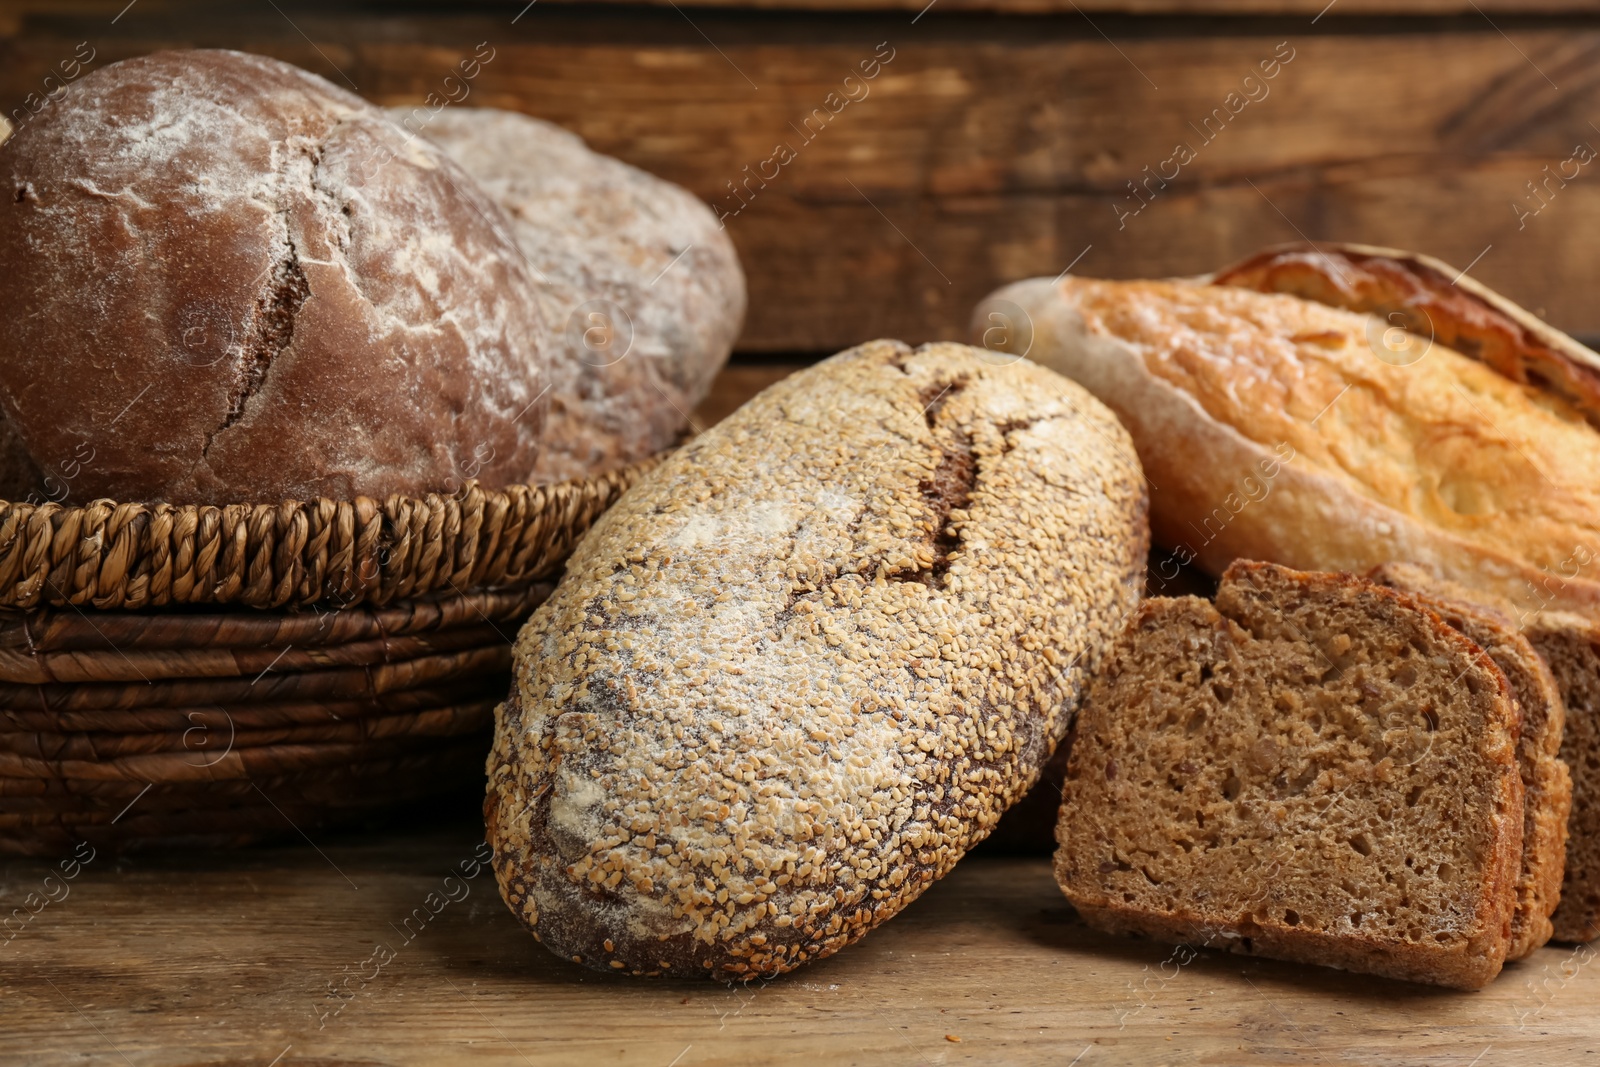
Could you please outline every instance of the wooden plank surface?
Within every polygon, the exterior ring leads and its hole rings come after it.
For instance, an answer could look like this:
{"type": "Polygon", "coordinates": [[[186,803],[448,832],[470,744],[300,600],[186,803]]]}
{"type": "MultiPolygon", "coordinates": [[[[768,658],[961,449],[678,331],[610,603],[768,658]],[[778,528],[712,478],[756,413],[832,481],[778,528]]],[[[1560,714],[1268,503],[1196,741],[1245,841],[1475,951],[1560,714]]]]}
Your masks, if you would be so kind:
{"type": "Polygon", "coordinates": [[[780,380],[799,368],[800,364],[790,363],[749,363],[737,362],[724,368],[713,382],[710,392],[693,413],[693,428],[697,430],[706,428],[720,421],[766,387],[780,380]]]}
{"type": "MultiPolygon", "coordinates": [[[[521,929],[502,903],[485,868],[477,794],[466,792],[376,830],[305,835],[285,820],[282,845],[233,852],[181,851],[118,858],[83,848],[46,860],[0,860],[0,1061],[32,1064],[231,1065],[617,1064],[662,1067],[763,1064],[1438,1064],[1568,1063],[1600,1053],[1600,973],[1588,948],[1550,947],[1510,968],[1485,992],[1454,993],[1319,969],[1108,937],[1088,930],[1059,895],[1045,857],[972,856],[902,915],[837,956],[773,981],[738,988],[598,975],[554,957],[521,929]]],[[[727,369],[696,417],[711,424],[793,367],[742,364],[727,369]]]]}
{"type": "MultiPolygon", "coordinates": [[[[1195,15],[1314,16],[1325,12],[1328,18],[1370,15],[1397,16],[1428,15],[1519,15],[1596,13],[1596,0],[1331,0],[1198,0],[936,0],[932,6],[927,0],[694,0],[676,5],[685,9],[813,10],[863,12],[903,10],[917,12],[931,6],[941,11],[1012,13],[1180,14],[1195,15]]],[[[39,12],[69,12],[110,19],[128,5],[126,0],[0,0],[0,17],[20,17],[39,12]]],[[[392,11],[435,12],[451,8],[440,0],[393,0],[384,6],[392,11]]],[[[677,0],[543,0],[548,3],[579,6],[601,4],[620,6],[643,4],[670,6],[677,0]]],[[[170,0],[137,0],[144,5],[158,9],[172,5],[170,0]]],[[[289,10],[312,5],[302,1],[280,5],[289,10]]]]}
{"type": "Polygon", "coordinates": [[[0,941],[0,1060],[33,1064],[419,1064],[546,1065],[596,1063],[661,1067],[761,1064],[1418,1064],[1572,1063],[1600,1049],[1600,971],[1588,950],[1546,948],[1480,993],[1464,994],[1206,951],[1175,956],[1168,946],[1101,936],[1081,924],[1054,886],[1047,858],[969,859],[904,913],[841,954],[779,979],[742,988],[602,976],[555,958],[522,930],[502,904],[487,870],[469,878],[482,829],[471,813],[418,830],[350,836],[228,854],[93,859],[64,880],[58,862],[0,863],[0,903],[9,912],[49,886],[57,899],[13,921],[14,937],[0,941]]]}
{"type": "Polygon", "coordinates": [[[165,45],[227,45],[283,56],[386,103],[419,103],[482,41],[496,50],[464,102],[522,109],[577,131],[595,146],[683,184],[723,210],[750,277],[750,311],[741,349],[820,354],[878,335],[915,340],[964,337],[970,307],[996,284],[1077,264],[1079,272],[1119,277],[1199,272],[1283,239],[1356,240],[1420,249],[1444,257],[1578,334],[1600,335],[1600,261],[1589,235],[1600,228],[1600,183],[1593,165],[1572,162],[1576,145],[1600,146],[1600,18],[1583,18],[1315,19],[1304,12],[1263,20],[1060,15],[993,18],[948,11],[833,14],[565,6],[457,14],[419,4],[381,12],[352,6],[221,9],[143,0],[117,20],[69,12],[19,14],[0,46],[0,99],[10,111],[86,39],[96,51],[93,66],[165,45]],[[847,76],[880,50],[893,57],[834,115],[847,76]],[[1148,175],[1171,166],[1179,142],[1195,154],[1164,187],[1148,175]],[[1273,80],[1260,80],[1260,64],[1293,53],[1273,80]],[[786,164],[768,164],[781,144],[795,153],[786,164]]]}
{"type": "MultiPolygon", "coordinates": [[[[860,11],[904,10],[916,13],[931,7],[941,11],[1035,14],[1040,13],[1238,16],[1242,15],[1311,17],[1322,14],[1331,19],[1359,16],[1470,15],[1596,14],[1595,0],[1379,0],[1262,0],[936,0],[932,6],[927,0],[696,0],[694,7],[769,10],[860,11]]],[[[578,4],[604,3],[633,4],[641,0],[548,0],[553,3],[578,4]]],[[[649,4],[671,5],[675,0],[642,0],[649,4]]]]}

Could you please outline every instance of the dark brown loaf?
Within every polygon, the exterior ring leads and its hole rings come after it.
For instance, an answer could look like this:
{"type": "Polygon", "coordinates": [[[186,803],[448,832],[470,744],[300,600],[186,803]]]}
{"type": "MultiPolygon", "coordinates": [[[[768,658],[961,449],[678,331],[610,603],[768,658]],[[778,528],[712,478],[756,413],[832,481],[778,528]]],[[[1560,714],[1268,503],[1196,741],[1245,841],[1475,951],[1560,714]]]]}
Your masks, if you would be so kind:
{"type": "Polygon", "coordinates": [[[34,461],[11,425],[0,416],[0,501],[19,501],[31,498],[41,501],[50,497],[53,481],[47,484],[46,476],[34,461]]]}
{"type": "Polygon", "coordinates": [[[1225,573],[1215,605],[1194,597],[1146,600],[1097,677],[1079,716],[1058,832],[1057,877],[1069,899],[1090,924],[1104,929],[1456,987],[1479,988],[1498,974],[1508,947],[1521,855],[1523,795],[1516,763],[1517,713],[1504,675],[1480,648],[1411,598],[1350,575],[1315,574],[1241,561],[1225,573]]]}
{"type": "Polygon", "coordinates": [[[604,515],[574,553],[560,586],[519,635],[512,696],[498,712],[485,815],[501,888],[510,907],[552,951],[600,970],[745,979],[778,973],[834,952],[901,910],[991,830],[1002,811],[1025,792],[1065,730],[1086,680],[1138,597],[1147,547],[1144,486],[1126,435],[1109,412],[1072,383],[1023,360],[1000,366],[965,345],[876,342],[846,352],[775,385],[661,463],[604,515]]]}
{"type": "Polygon", "coordinates": [[[1522,864],[1507,960],[1519,959],[1546,943],[1552,936],[1551,916],[1560,901],[1573,789],[1569,769],[1559,756],[1567,714],[1560,690],[1543,658],[1504,613],[1474,602],[1471,591],[1447,581],[1416,565],[1396,563],[1377,568],[1368,577],[1386,586],[1405,591],[1487,652],[1505,674],[1519,711],[1518,763],[1525,793],[1522,864]]]}
{"type": "Polygon", "coordinates": [[[640,460],[676,443],[727,357],[742,324],[746,287],[733,245],[707,206],[681,188],[587,148],[578,136],[523,114],[487,108],[451,108],[436,114],[425,108],[393,108],[390,113],[402,126],[437,142],[507,211],[513,236],[536,273],[542,310],[553,335],[550,405],[544,444],[532,474],[537,482],[582,477],[640,460]]]}
{"type": "Polygon", "coordinates": [[[525,479],[537,458],[547,348],[532,277],[508,235],[501,211],[440,149],[407,135],[380,110],[315,76],[275,60],[224,51],[165,52],[117,63],[84,76],[0,149],[0,273],[8,283],[8,312],[0,322],[0,407],[45,473],[71,471],[66,497],[214,503],[435,491],[474,475],[491,487],[525,479]]]}

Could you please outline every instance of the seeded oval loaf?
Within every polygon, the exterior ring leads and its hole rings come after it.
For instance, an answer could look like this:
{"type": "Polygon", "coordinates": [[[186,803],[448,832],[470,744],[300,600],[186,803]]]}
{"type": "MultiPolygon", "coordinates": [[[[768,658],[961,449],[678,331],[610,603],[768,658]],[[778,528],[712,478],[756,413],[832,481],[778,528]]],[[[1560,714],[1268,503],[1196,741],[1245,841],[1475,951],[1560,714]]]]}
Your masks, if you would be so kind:
{"type": "Polygon", "coordinates": [[[391,108],[393,120],[439,144],[506,211],[512,236],[536,273],[541,310],[555,337],[545,438],[531,475],[538,482],[584,477],[643,459],[676,442],[728,356],[742,324],[746,298],[744,278],[733,245],[709,208],[686,190],[588,148],[579,137],[548,122],[498,109],[453,107],[434,114],[423,108],[391,108]]]}
{"type": "Polygon", "coordinates": [[[539,452],[548,347],[531,273],[509,237],[499,208],[437,146],[409,138],[382,110],[308,72],[273,59],[232,51],[160,52],[111,64],[84,76],[0,147],[0,276],[7,280],[8,312],[0,321],[0,409],[46,477],[51,498],[81,503],[95,498],[213,504],[441,491],[472,475],[491,487],[525,479],[539,452]]]}
{"type": "Polygon", "coordinates": [[[1374,569],[1369,579],[1405,592],[1486,651],[1506,677],[1517,706],[1520,723],[1518,763],[1525,794],[1522,867],[1517,884],[1517,903],[1507,961],[1521,959],[1550,940],[1553,930],[1551,916],[1560,901],[1573,788],[1568,766],[1559,757],[1567,711],[1549,666],[1506,614],[1473,601],[1471,590],[1439,579],[1423,567],[1396,563],[1374,569]]]}
{"type": "Polygon", "coordinates": [[[1148,542],[1143,479],[1128,438],[1112,414],[1076,385],[1025,360],[1002,364],[966,345],[873,341],[777,383],[671,457],[626,494],[580,543],[558,588],[518,636],[512,694],[498,710],[485,815],[502,892],[514,913],[554,952],[600,970],[740,980],[779,973],[836,951],[903,908],[990,831],[1003,810],[1026,791],[1066,729],[1088,677],[1138,599],[1148,542]]]}
{"type": "Polygon", "coordinates": [[[1461,988],[1480,988],[1499,972],[1509,947],[1522,845],[1523,793],[1516,760],[1519,721],[1506,678],[1485,652],[1414,599],[1350,575],[1307,573],[1242,560],[1228,569],[1213,603],[1193,597],[1147,599],[1113,650],[1080,712],[1058,831],[1056,876],[1072,905],[1095,928],[1461,988]]]}
{"type": "MultiPolygon", "coordinates": [[[[1600,358],[1541,323],[1539,332],[1477,288],[1439,295],[1448,286],[1397,255],[1387,265],[1415,282],[1411,312],[1391,311],[1404,300],[1350,295],[1353,311],[1286,294],[1192,280],[1114,282],[1073,277],[1029,280],[1000,290],[979,307],[976,322],[1019,309],[1032,327],[1011,332],[1012,345],[1029,343],[1028,356],[1081,382],[1125,419],[1153,484],[1152,521],[1156,538],[1218,574],[1235,558],[1265,559],[1308,569],[1364,571],[1395,559],[1421,562],[1470,587],[1522,600],[1557,572],[1563,576],[1546,607],[1600,611],[1600,579],[1572,565],[1576,552],[1600,558],[1600,406],[1584,391],[1600,358]],[[1433,334],[1410,334],[1408,324],[1433,334]]],[[[1318,272],[1326,286],[1297,285],[1293,292],[1325,296],[1347,282],[1358,289],[1358,263],[1329,254],[1299,256],[1296,268],[1318,272]]],[[[1282,271],[1248,274],[1264,287],[1290,284],[1282,271]]]]}

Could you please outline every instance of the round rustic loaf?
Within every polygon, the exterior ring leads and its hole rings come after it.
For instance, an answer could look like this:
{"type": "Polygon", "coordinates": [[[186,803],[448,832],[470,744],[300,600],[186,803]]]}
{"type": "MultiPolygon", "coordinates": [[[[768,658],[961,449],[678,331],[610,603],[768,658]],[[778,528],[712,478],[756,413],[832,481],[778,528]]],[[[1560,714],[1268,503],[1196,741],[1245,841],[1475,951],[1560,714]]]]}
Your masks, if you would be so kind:
{"type": "Polygon", "coordinates": [[[424,492],[474,475],[491,487],[526,478],[538,453],[547,346],[531,275],[498,208],[441,150],[408,136],[379,109],[309,73],[272,59],[222,51],[158,52],[88,73],[0,148],[0,273],[9,283],[7,315],[0,321],[0,406],[37,465],[64,485],[70,502],[100,497],[208,503],[424,492]]]}
{"type": "Polygon", "coordinates": [[[956,862],[1031,785],[1070,721],[1088,676],[1138,600],[1148,542],[1145,487],[1129,438],[1111,413],[1076,385],[1025,360],[1002,365],[977,348],[878,341],[851,350],[775,385],[665,461],[624,496],[581,542],[558,589],[518,636],[512,694],[498,712],[485,816],[501,889],[512,910],[556,953],[601,970],[743,979],[778,973],[832,953],[899,911],[956,862]]]}
{"type": "Polygon", "coordinates": [[[580,138],[552,124],[517,113],[487,108],[451,108],[434,114],[426,108],[392,108],[395,121],[439,144],[500,204],[511,220],[511,233],[536,272],[543,315],[555,336],[546,437],[532,476],[537,482],[576,478],[627,465],[675,444],[728,356],[742,324],[746,298],[744,278],[733,245],[707,206],[682,188],[588,148],[580,138]]]}

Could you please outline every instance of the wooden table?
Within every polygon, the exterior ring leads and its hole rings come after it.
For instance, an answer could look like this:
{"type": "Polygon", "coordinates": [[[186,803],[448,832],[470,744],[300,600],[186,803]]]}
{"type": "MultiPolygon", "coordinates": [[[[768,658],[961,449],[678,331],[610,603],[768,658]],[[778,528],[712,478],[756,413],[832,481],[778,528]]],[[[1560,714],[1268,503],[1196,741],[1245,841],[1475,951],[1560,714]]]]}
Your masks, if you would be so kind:
{"type": "MultiPolygon", "coordinates": [[[[120,859],[86,852],[44,860],[0,860],[0,1064],[432,1064],[608,1064],[691,1067],[719,1064],[1159,1064],[1163,1063],[1560,1064],[1600,1054],[1600,969],[1589,950],[1555,946],[1510,969],[1486,992],[1462,994],[1271,962],[1106,937],[1086,929],[1059,895],[1045,857],[974,856],[899,917],[844,953],[779,980],[733,989],[714,984],[638,980],[595,974],[552,956],[520,928],[500,900],[489,871],[473,865],[483,846],[476,796],[462,795],[441,810],[376,831],[338,835],[284,825],[287,844],[235,852],[180,852],[120,859]]],[[[708,426],[793,366],[744,364],[726,370],[696,416],[708,426]]]]}
{"type": "Polygon", "coordinates": [[[464,797],[460,811],[421,827],[229,853],[92,859],[63,883],[58,863],[14,860],[0,865],[0,900],[8,911],[50,883],[55,899],[0,943],[0,1062],[170,1064],[607,1064],[675,1067],[745,1064],[1317,1064],[1561,1064],[1600,1054],[1600,970],[1590,952],[1552,947],[1509,969],[1486,992],[1464,994],[1204,951],[1182,968],[1165,945],[1106,937],[1086,929],[1054,887],[1047,858],[971,858],[901,915],[845,952],[778,980],[742,988],[602,976],[556,958],[526,934],[502,905],[488,870],[445,888],[445,877],[480,849],[481,826],[464,797]]]}

